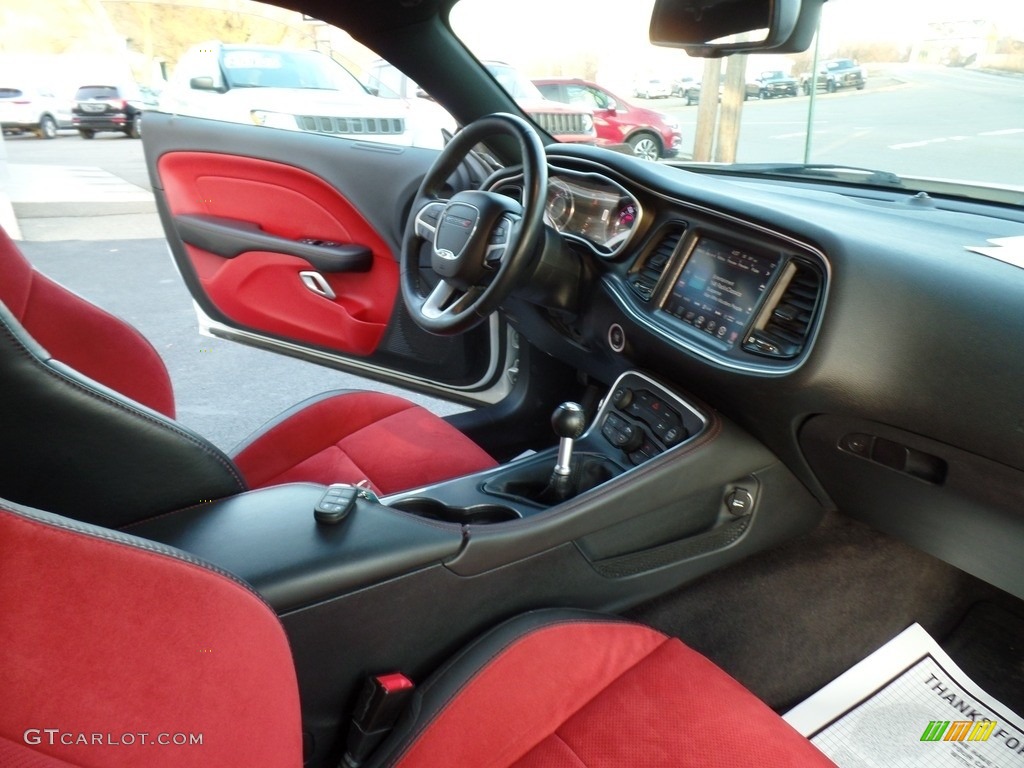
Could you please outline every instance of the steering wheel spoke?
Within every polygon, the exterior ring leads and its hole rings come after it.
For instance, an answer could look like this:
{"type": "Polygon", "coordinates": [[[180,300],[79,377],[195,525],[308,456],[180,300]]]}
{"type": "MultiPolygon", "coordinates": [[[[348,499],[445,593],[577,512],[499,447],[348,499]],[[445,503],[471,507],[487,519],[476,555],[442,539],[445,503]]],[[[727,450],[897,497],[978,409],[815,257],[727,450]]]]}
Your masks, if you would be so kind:
{"type": "Polygon", "coordinates": [[[441,279],[424,301],[420,310],[424,316],[436,320],[441,320],[455,316],[469,308],[477,301],[484,288],[475,286],[463,291],[441,279]]]}
{"type": "Polygon", "coordinates": [[[414,225],[416,235],[426,241],[433,243],[435,237],[439,219],[448,203],[448,200],[432,200],[421,207],[419,211],[415,214],[414,225]]]}

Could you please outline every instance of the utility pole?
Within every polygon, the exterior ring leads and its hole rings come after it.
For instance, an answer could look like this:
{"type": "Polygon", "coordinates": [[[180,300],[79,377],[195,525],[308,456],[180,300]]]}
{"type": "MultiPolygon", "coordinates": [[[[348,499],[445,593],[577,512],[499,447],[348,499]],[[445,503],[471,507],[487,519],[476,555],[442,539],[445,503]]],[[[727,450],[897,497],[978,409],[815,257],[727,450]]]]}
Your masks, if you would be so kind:
{"type": "Polygon", "coordinates": [[[699,162],[709,162],[712,158],[715,135],[715,127],[719,103],[719,87],[721,75],[721,58],[707,58],[705,62],[701,85],[701,94],[699,100],[693,154],[693,160],[699,162]]]}
{"type": "Polygon", "coordinates": [[[812,139],[817,88],[821,20],[819,15],[817,30],[815,34],[810,76],[808,81],[810,85],[806,129],[803,163],[809,165],[812,148],[812,139]]]}
{"type": "Polygon", "coordinates": [[[714,157],[715,162],[728,163],[735,163],[739,138],[742,108],[745,99],[747,54],[736,54],[729,57],[727,61],[714,157]]]}

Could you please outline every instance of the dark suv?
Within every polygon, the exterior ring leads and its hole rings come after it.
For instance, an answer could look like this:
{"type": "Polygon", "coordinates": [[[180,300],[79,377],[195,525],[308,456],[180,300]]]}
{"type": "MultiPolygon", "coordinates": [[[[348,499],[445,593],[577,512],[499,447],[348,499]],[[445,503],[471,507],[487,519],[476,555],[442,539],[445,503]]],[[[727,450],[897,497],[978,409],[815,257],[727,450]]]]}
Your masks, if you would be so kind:
{"type": "MultiPolygon", "coordinates": [[[[840,88],[851,87],[861,90],[865,87],[866,78],[863,69],[853,59],[837,59],[822,62],[819,67],[816,83],[817,89],[823,89],[830,93],[836,91],[840,88]]],[[[801,76],[801,86],[804,93],[809,94],[811,90],[811,76],[808,72],[801,76]]]]}
{"type": "Polygon", "coordinates": [[[72,109],[72,125],[84,139],[92,139],[96,132],[105,131],[121,132],[133,138],[139,138],[141,134],[142,101],[139,95],[119,86],[103,85],[87,85],[79,88],[76,92],[72,109]]]}
{"type": "Polygon", "coordinates": [[[772,98],[776,96],[798,96],[798,81],[781,70],[767,70],[760,73],[753,83],[748,85],[748,96],[752,95],[763,99],[772,98]]]}

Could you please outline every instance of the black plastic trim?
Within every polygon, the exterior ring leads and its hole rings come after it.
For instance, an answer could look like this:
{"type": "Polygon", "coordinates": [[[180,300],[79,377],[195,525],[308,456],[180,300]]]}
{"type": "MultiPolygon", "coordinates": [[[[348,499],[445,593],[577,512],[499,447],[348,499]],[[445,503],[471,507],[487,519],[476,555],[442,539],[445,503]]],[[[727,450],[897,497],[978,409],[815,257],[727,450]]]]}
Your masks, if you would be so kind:
{"type": "Polygon", "coordinates": [[[276,486],[246,493],[218,503],[178,511],[132,526],[132,534],[185,550],[242,577],[263,595],[280,613],[331,598],[408,573],[456,555],[463,540],[460,526],[423,520],[362,499],[339,525],[316,524],[313,509],[323,494],[324,486],[305,483],[276,486]]]}
{"type": "Polygon", "coordinates": [[[373,253],[367,245],[351,244],[317,245],[285,238],[266,233],[255,223],[214,216],[194,214],[179,214],[174,217],[174,224],[184,242],[228,259],[232,259],[250,251],[268,251],[297,257],[305,260],[319,271],[329,273],[370,271],[373,264],[373,253]]]}

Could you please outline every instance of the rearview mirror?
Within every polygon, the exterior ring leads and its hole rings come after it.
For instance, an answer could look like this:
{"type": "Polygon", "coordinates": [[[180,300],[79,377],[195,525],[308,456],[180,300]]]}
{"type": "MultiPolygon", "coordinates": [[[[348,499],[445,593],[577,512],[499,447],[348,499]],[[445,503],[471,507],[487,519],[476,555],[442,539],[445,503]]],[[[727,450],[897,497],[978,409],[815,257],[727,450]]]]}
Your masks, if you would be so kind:
{"type": "Polygon", "coordinates": [[[769,51],[783,53],[803,51],[809,46],[817,27],[823,0],[656,0],[650,22],[650,40],[655,45],[684,48],[691,56],[712,58],[741,53],[769,51]]]}

